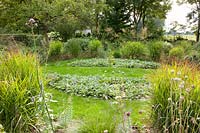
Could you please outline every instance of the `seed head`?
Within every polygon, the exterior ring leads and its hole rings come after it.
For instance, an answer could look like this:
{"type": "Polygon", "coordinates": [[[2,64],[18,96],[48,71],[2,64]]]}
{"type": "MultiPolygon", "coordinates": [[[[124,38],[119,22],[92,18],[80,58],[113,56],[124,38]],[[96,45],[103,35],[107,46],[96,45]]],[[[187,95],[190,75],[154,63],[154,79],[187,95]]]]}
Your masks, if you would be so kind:
{"type": "Polygon", "coordinates": [[[130,117],[129,116],[132,114],[130,112],[126,112],[126,116],[130,117]]]}

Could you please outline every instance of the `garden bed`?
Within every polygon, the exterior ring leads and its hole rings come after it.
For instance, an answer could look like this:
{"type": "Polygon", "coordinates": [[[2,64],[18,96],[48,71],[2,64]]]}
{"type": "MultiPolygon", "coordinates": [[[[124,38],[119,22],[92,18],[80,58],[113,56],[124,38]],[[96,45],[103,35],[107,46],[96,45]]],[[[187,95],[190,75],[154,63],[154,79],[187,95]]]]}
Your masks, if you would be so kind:
{"type": "Polygon", "coordinates": [[[104,99],[113,99],[117,97],[117,96],[121,96],[121,93],[124,93],[122,97],[125,99],[132,99],[130,100],[136,99],[140,99],[148,97],[149,93],[150,85],[144,78],[117,78],[113,77],[95,76],[88,76],[64,75],[54,74],[50,74],[46,77],[48,77],[48,85],[53,88],[60,90],[67,93],[73,94],[78,96],[89,97],[94,97],[104,99]]]}

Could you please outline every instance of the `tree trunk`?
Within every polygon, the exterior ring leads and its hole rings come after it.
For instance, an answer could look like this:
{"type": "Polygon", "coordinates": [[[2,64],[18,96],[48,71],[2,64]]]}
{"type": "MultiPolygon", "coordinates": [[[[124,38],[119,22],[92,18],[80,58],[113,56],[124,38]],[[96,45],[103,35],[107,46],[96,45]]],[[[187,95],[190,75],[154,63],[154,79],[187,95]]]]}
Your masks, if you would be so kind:
{"type": "Polygon", "coordinates": [[[196,41],[199,42],[200,36],[200,11],[198,11],[198,21],[197,34],[196,41]]]}

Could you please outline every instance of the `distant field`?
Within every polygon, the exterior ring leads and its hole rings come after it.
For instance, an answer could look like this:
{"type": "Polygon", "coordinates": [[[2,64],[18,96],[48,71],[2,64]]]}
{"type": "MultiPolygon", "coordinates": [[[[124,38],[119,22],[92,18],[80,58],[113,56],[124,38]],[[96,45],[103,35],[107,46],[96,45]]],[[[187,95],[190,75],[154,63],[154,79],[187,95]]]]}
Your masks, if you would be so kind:
{"type": "Polygon", "coordinates": [[[189,40],[194,41],[196,40],[196,36],[194,35],[174,35],[176,36],[170,35],[165,35],[164,38],[168,40],[174,40],[179,37],[189,40]]]}

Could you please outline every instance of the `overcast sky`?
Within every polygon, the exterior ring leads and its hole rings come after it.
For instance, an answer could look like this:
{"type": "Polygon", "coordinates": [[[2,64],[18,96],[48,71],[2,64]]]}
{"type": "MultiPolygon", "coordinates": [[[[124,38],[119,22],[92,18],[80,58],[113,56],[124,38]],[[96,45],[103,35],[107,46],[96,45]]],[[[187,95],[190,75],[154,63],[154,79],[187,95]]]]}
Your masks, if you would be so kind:
{"type": "Polygon", "coordinates": [[[167,19],[165,21],[165,25],[166,29],[170,28],[170,23],[172,23],[174,21],[179,21],[177,22],[181,24],[185,24],[187,23],[187,19],[186,17],[188,13],[189,13],[191,9],[190,9],[189,5],[183,4],[185,5],[178,5],[176,2],[176,0],[172,0],[173,2],[172,9],[168,12],[167,17],[167,19]]]}

